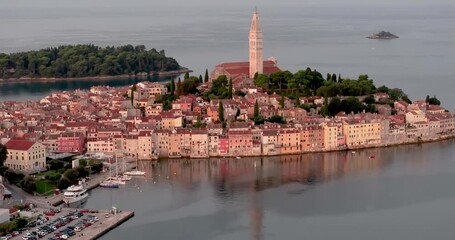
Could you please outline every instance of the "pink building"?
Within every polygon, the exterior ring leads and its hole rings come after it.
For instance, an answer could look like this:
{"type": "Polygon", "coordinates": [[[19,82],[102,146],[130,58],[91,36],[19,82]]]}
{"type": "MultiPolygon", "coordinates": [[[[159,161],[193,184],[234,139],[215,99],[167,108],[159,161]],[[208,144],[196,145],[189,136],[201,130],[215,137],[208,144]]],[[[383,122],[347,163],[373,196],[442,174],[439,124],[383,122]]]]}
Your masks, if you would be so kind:
{"type": "Polygon", "coordinates": [[[85,149],[84,148],[85,138],[82,132],[74,132],[72,133],[64,133],[60,135],[57,139],[58,152],[61,153],[76,153],[81,154],[83,153],[85,149]]]}
{"type": "Polygon", "coordinates": [[[229,151],[229,137],[223,135],[219,137],[219,142],[218,150],[220,155],[228,155],[229,151]]]}
{"type": "Polygon", "coordinates": [[[251,130],[244,130],[234,131],[230,130],[228,134],[229,134],[229,154],[232,156],[247,156],[251,155],[253,146],[252,142],[253,138],[253,134],[252,134],[251,130]]]}

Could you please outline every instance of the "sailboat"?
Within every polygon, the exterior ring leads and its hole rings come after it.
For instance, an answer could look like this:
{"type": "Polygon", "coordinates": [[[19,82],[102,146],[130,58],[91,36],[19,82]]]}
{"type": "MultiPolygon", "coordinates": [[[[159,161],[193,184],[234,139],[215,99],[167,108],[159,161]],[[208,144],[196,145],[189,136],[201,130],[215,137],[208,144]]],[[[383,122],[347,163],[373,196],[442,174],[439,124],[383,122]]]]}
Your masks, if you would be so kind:
{"type": "Polygon", "coordinates": [[[139,171],[138,168],[138,157],[136,154],[136,170],[128,171],[129,172],[125,172],[122,174],[129,176],[145,176],[146,172],[142,171],[139,171]]]}
{"type": "MultiPolygon", "coordinates": [[[[119,187],[119,183],[111,176],[111,167],[113,167],[109,165],[109,178],[101,182],[100,182],[99,186],[101,187],[110,188],[117,188],[119,187]]],[[[116,164],[117,162],[117,154],[116,156],[116,164]]]]}

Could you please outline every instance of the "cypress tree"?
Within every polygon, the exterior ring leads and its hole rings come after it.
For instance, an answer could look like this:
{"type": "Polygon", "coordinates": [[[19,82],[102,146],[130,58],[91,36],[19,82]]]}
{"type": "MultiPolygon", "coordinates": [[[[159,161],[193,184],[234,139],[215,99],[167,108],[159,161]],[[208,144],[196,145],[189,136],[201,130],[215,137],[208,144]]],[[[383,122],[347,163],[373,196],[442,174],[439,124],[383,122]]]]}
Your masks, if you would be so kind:
{"type": "Polygon", "coordinates": [[[206,69],[204,78],[204,82],[208,82],[209,80],[209,78],[208,69],[206,69]]]}
{"type": "Polygon", "coordinates": [[[228,90],[228,98],[231,99],[232,99],[233,93],[233,86],[232,79],[233,78],[229,79],[228,90]]]}
{"type": "Polygon", "coordinates": [[[198,81],[199,83],[203,83],[203,80],[202,75],[199,75],[198,81]]]}
{"type": "Polygon", "coordinates": [[[279,103],[281,108],[283,109],[285,105],[285,102],[284,95],[282,95],[279,103]]]}
{"type": "Polygon", "coordinates": [[[175,84],[175,80],[173,79],[172,78],[170,85],[170,94],[173,95],[174,95],[175,89],[176,88],[175,84]]]}
{"type": "Polygon", "coordinates": [[[182,93],[182,83],[180,78],[178,78],[177,87],[177,95],[179,95],[179,97],[182,93]]]}
{"type": "Polygon", "coordinates": [[[224,121],[224,108],[221,100],[219,101],[218,112],[218,117],[220,122],[223,123],[224,121]]]}
{"type": "Polygon", "coordinates": [[[258,120],[259,118],[259,113],[260,115],[259,111],[259,107],[257,99],[255,102],[254,109],[254,120],[258,120]]]}
{"type": "Polygon", "coordinates": [[[188,79],[190,77],[189,72],[186,72],[184,76],[184,80],[188,79]]]}

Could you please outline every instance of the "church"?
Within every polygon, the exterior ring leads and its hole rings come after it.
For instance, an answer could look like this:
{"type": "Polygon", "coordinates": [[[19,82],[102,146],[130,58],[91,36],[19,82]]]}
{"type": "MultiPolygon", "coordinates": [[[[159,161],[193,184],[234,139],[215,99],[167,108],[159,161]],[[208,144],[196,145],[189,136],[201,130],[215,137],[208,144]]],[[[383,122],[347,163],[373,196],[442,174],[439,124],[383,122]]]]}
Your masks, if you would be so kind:
{"type": "Polygon", "coordinates": [[[275,72],[282,71],[278,68],[276,59],[272,57],[264,61],[263,58],[263,36],[262,31],[260,26],[259,17],[257,10],[255,10],[253,16],[249,33],[249,62],[230,62],[218,64],[212,72],[210,80],[213,80],[217,78],[222,75],[226,75],[228,79],[232,79],[234,84],[237,83],[244,82],[247,80],[252,83],[251,79],[253,79],[256,73],[261,74],[270,74],[275,72]]]}

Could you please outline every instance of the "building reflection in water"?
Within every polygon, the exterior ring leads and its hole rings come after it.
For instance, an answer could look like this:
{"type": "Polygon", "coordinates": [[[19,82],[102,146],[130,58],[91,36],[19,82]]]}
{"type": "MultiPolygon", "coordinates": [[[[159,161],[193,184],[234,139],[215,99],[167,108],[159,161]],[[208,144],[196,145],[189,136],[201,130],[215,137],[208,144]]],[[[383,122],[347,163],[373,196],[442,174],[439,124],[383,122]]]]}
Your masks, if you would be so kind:
{"type": "Polygon", "coordinates": [[[250,211],[250,221],[253,239],[257,240],[262,238],[261,233],[264,215],[260,194],[263,190],[291,183],[298,183],[306,185],[316,185],[323,182],[328,182],[350,174],[365,173],[369,174],[389,164],[393,157],[380,149],[369,149],[355,152],[314,153],[310,154],[267,157],[259,158],[182,160],[183,159],[166,160],[156,163],[146,163],[139,165],[148,172],[148,176],[155,183],[165,182],[189,191],[193,191],[207,184],[214,187],[215,199],[221,202],[231,202],[239,195],[248,196],[250,211]],[[384,153],[389,156],[382,158],[384,153]]]}

